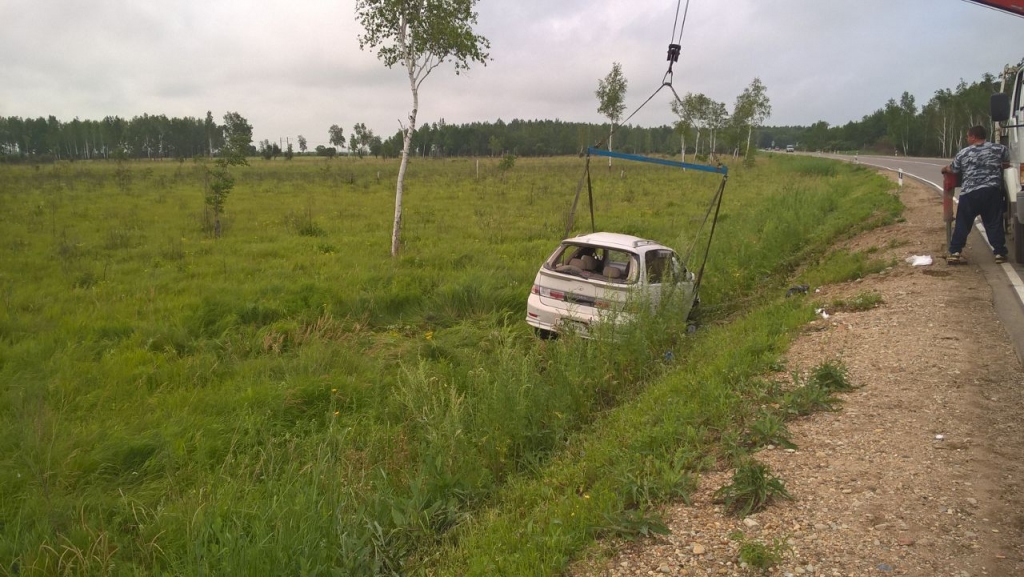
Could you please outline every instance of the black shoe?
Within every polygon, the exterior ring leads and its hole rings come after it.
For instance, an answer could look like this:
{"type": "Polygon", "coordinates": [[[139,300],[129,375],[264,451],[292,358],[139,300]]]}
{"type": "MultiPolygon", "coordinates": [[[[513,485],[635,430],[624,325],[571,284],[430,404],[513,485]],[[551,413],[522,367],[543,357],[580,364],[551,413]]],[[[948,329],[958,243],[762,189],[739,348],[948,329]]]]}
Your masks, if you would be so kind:
{"type": "Polygon", "coordinates": [[[995,255],[995,261],[997,264],[1001,264],[1007,262],[1007,256],[1005,255],[995,255]]]}
{"type": "Polygon", "coordinates": [[[947,264],[960,264],[965,262],[960,252],[955,253],[950,253],[947,257],[947,264]]]}

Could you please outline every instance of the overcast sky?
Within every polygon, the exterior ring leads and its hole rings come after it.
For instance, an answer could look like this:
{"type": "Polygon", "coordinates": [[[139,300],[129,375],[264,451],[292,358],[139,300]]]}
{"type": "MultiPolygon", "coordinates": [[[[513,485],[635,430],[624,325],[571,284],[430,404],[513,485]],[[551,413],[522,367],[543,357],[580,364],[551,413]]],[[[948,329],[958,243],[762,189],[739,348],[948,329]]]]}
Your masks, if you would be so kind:
{"type": "MultiPolygon", "coordinates": [[[[253,124],[255,140],[306,137],[311,147],[327,143],[328,126],[338,123],[348,135],[358,121],[384,137],[396,132],[412,106],[407,79],[402,68],[386,69],[373,53],[360,51],[353,0],[252,1],[230,0],[0,0],[0,116],[100,119],[110,114],[127,118],[144,113],[203,117],[209,109],[219,122],[226,111],[238,111],[253,124]]],[[[756,76],[766,85],[773,110],[768,125],[807,125],[822,119],[834,125],[860,119],[908,90],[922,105],[940,88],[953,88],[962,79],[972,82],[1024,57],[1024,20],[960,0],[691,0],[673,85],[678,93],[701,92],[731,108],[735,98],[756,76]]],[[[447,123],[524,119],[600,122],[594,90],[616,61],[621,64],[628,83],[627,115],[657,90],[668,67],[665,59],[677,8],[676,0],[481,0],[476,31],[491,41],[490,61],[458,76],[448,67],[435,70],[421,88],[418,124],[445,119],[447,123]]],[[[670,123],[670,93],[665,89],[633,118],[632,124],[650,126],[670,123]]]]}

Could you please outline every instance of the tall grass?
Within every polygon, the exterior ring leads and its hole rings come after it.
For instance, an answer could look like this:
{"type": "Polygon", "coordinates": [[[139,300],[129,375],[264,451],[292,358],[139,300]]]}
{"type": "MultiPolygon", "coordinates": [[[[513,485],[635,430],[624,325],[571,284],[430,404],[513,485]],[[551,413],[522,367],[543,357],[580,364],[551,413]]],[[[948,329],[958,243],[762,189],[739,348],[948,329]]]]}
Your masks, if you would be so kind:
{"type": "MultiPolygon", "coordinates": [[[[606,339],[536,340],[522,319],[533,275],[560,238],[581,165],[576,159],[522,159],[502,178],[492,160],[477,178],[474,160],[419,160],[410,166],[402,256],[388,257],[396,162],[352,159],[258,162],[238,175],[219,240],[203,233],[202,162],[92,163],[0,167],[0,448],[0,561],[0,574],[392,574],[449,568],[456,574],[489,564],[466,553],[478,544],[516,574],[548,574],[604,526],[644,527],[643,517],[623,520],[622,511],[685,495],[718,438],[737,422],[743,381],[775,361],[790,330],[810,314],[797,304],[772,305],[793,270],[866,222],[884,222],[899,211],[885,180],[846,165],[810,170],[785,158],[764,157],[754,167],[734,169],[702,290],[704,323],[747,318],[687,339],[681,315],[652,315],[606,339]]],[[[625,173],[594,171],[598,229],[629,232],[687,247],[718,180],[659,167],[624,165],[625,173]]]]}

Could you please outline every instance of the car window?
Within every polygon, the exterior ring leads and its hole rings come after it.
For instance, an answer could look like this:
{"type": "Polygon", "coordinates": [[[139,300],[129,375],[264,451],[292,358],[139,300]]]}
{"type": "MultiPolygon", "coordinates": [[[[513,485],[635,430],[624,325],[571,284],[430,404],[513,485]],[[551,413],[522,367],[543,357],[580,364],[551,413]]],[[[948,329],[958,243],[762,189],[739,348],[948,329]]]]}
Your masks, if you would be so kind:
{"type": "Polygon", "coordinates": [[[637,257],[631,253],[606,247],[599,247],[583,245],[566,244],[546,263],[547,267],[556,271],[592,279],[617,283],[630,283],[635,282],[638,274],[637,257]]]}
{"type": "Polygon", "coordinates": [[[679,278],[682,268],[674,251],[666,250],[653,250],[646,253],[645,260],[647,279],[648,284],[659,284],[673,282],[674,279],[679,278]]]}
{"type": "Polygon", "coordinates": [[[637,258],[633,254],[623,251],[611,249],[604,249],[602,275],[612,282],[629,283],[635,282],[638,274],[637,258]]]}

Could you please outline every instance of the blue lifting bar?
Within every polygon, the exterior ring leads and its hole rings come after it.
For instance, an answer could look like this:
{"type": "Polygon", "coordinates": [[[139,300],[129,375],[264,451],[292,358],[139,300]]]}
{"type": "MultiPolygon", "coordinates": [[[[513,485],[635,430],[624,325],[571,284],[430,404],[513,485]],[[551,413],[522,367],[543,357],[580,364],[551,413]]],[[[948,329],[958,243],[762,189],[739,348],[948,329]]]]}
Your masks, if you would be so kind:
{"type": "Polygon", "coordinates": [[[592,147],[588,147],[587,153],[592,155],[644,162],[689,169],[726,175],[728,174],[728,170],[726,166],[714,167],[706,165],[688,163],[648,157],[637,155],[621,153],[606,150],[592,147]]]}

